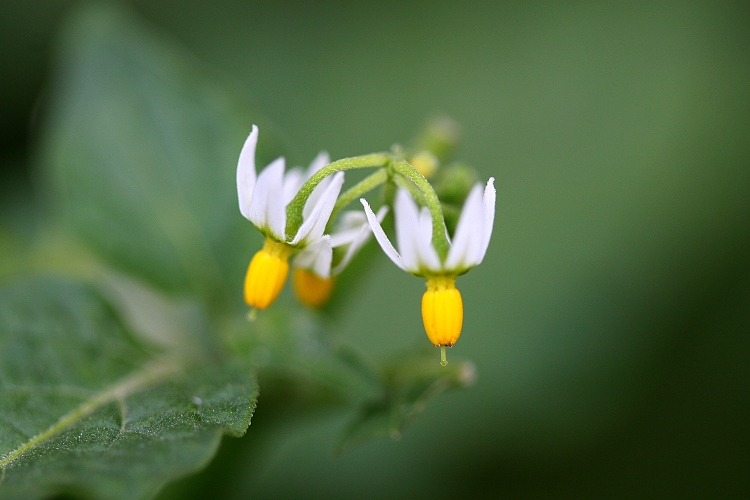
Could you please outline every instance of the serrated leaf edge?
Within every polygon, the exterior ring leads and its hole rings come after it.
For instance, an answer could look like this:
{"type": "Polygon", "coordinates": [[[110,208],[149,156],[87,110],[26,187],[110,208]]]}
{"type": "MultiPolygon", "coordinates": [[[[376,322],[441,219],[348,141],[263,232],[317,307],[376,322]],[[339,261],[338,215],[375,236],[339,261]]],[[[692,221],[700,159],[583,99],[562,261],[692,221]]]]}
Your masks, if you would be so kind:
{"type": "Polygon", "coordinates": [[[160,358],[145,365],[134,373],[102,391],[97,393],[73,410],[62,417],[45,431],[31,438],[12,451],[0,457],[0,467],[2,471],[0,484],[5,477],[5,471],[8,465],[36,446],[50,439],[103,406],[116,401],[123,401],[129,396],[143,389],[148,386],[165,380],[181,371],[184,366],[175,358],[160,358]]]}

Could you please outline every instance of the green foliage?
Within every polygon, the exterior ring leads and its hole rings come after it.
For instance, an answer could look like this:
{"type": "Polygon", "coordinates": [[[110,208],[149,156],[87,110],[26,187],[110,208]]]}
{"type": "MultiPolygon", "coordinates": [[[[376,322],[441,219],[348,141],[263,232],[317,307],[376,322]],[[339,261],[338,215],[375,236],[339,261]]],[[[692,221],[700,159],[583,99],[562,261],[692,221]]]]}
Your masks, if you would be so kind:
{"type": "Polygon", "coordinates": [[[251,375],[228,362],[210,362],[167,352],[144,341],[119,317],[108,300],[93,287],[48,279],[35,279],[0,289],[0,420],[0,465],[3,471],[0,495],[7,497],[30,498],[65,492],[101,498],[141,498],[150,496],[167,481],[204,466],[216,450],[223,431],[239,437],[245,432],[254,408],[258,389],[251,375]]]}
{"type": "MultiPolygon", "coordinates": [[[[397,362],[379,366],[337,337],[325,317],[282,303],[259,315],[257,322],[247,322],[241,298],[241,278],[250,256],[261,240],[255,230],[238,213],[234,175],[237,156],[252,123],[264,123],[237,91],[173,47],[152,36],[123,13],[110,7],[94,7],[73,18],[63,33],[49,121],[43,145],[42,179],[52,228],[28,254],[3,261],[2,272],[8,276],[0,298],[0,498],[38,498],[59,494],[100,498],[147,498],[169,481],[202,468],[214,456],[222,435],[241,436],[247,430],[258,393],[256,379],[282,378],[314,388],[314,398],[360,410],[341,440],[341,450],[376,437],[397,435],[422,410],[428,398],[468,382],[466,365],[456,361],[446,370],[439,367],[436,352],[409,354],[397,362]]],[[[263,127],[259,164],[279,153],[280,143],[263,127]]],[[[10,240],[3,238],[3,254],[11,255],[10,240]]]]}
{"type": "MultiPolygon", "coordinates": [[[[46,151],[56,201],[60,203],[65,225],[110,263],[167,291],[190,291],[215,304],[231,303],[240,281],[237,271],[245,267],[250,243],[247,227],[237,209],[234,166],[252,121],[248,102],[201,66],[109,8],[98,8],[76,17],[65,28],[60,51],[58,78],[46,151]]],[[[272,135],[264,132],[260,156],[269,158],[268,145],[277,153],[272,135]]]]}
{"type": "Polygon", "coordinates": [[[344,452],[361,443],[376,437],[386,437],[399,438],[405,427],[424,410],[427,402],[435,395],[449,389],[464,387],[474,382],[476,368],[469,362],[452,362],[445,368],[434,362],[436,353],[433,347],[406,353],[383,367],[381,377],[384,389],[378,397],[363,402],[354,418],[347,427],[339,442],[339,451],[344,452]]]}

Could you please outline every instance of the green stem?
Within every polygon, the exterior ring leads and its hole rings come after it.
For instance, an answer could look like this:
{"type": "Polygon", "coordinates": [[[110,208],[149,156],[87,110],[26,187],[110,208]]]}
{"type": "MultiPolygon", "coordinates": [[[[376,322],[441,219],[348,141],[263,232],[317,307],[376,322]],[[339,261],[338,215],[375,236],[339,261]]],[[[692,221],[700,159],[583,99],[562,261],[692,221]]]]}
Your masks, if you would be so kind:
{"type": "Polygon", "coordinates": [[[392,167],[397,173],[402,175],[412,181],[424,195],[425,205],[429,209],[432,219],[432,243],[441,259],[445,261],[450,246],[447,239],[444,219],[440,203],[436,193],[426,178],[405,160],[401,159],[391,163],[392,167]]]}
{"type": "Polygon", "coordinates": [[[358,199],[363,195],[373,189],[387,181],[388,175],[386,168],[381,168],[361,181],[339,196],[339,198],[334,207],[330,217],[329,221],[333,221],[338,213],[347,205],[351,202],[358,199]]]}
{"type": "Polygon", "coordinates": [[[421,206],[428,206],[427,199],[425,195],[412,181],[405,177],[400,175],[394,175],[392,181],[399,187],[408,190],[412,196],[417,202],[421,206]]]}
{"type": "Polygon", "coordinates": [[[371,154],[337,160],[319,170],[309,178],[293,199],[287,206],[287,215],[286,234],[292,236],[296,234],[303,221],[303,217],[302,213],[305,204],[310,195],[317,185],[326,177],[336,172],[341,171],[359,168],[376,167],[381,167],[386,165],[390,158],[389,153],[374,153],[371,154]]]}

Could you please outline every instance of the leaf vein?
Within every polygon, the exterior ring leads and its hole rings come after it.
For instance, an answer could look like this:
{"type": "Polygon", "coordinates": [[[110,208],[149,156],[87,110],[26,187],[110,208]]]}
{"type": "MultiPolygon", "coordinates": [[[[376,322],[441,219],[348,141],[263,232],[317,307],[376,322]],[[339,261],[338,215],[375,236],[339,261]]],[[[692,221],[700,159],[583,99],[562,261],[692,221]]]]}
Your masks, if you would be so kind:
{"type": "Polygon", "coordinates": [[[14,450],[0,457],[0,468],[4,470],[14,461],[33,448],[57,435],[106,404],[119,400],[123,400],[129,396],[151,384],[162,381],[178,372],[182,366],[174,359],[162,358],[146,365],[139,370],[119,382],[96,394],[62,417],[46,430],[29,439],[14,450]]]}

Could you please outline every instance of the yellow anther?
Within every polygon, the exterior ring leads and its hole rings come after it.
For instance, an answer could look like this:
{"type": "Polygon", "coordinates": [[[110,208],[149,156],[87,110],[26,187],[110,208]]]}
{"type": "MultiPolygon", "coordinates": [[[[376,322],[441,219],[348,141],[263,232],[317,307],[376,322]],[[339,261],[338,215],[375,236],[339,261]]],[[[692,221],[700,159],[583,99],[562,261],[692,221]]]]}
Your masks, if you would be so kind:
{"type": "Polygon", "coordinates": [[[428,151],[421,151],[412,157],[409,162],[416,170],[426,178],[430,178],[434,173],[437,170],[439,161],[435,155],[428,151]]]}
{"type": "Polygon", "coordinates": [[[244,294],[246,303],[251,307],[264,309],[274,302],[282,290],[288,274],[289,268],[288,259],[292,248],[285,244],[266,238],[263,248],[255,254],[249,265],[244,284],[244,294]]]}
{"type": "Polygon", "coordinates": [[[311,308],[319,308],[326,304],[332,294],[335,278],[322,278],[310,271],[300,268],[295,268],[293,275],[293,283],[295,294],[300,302],[311,308]]]}
{"type": "Polygon", "coordinates": [[[427,278],[427,291],[423,294],[422,305],[422,314],[425,329],[428,337],[434,345],[451,347],[458,339],[461,332],[463,316],[463,308],[461,294],[455,287],[455,276],[435,276],[427,278]]]}

